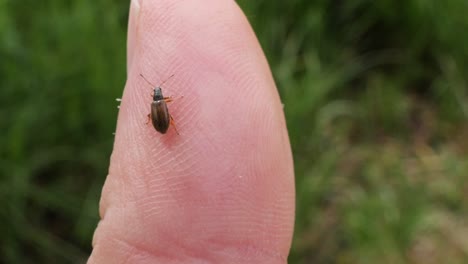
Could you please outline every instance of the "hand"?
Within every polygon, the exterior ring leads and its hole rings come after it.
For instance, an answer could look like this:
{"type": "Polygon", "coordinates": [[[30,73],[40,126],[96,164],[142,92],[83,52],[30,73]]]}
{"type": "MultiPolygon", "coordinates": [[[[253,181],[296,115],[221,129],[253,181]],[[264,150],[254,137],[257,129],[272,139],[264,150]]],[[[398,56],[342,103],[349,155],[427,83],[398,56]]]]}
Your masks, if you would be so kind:
{"type": "Polygon", "coordinates": [[[131,5],[128,38],[128,77],[120,109],[109,173],[103,189],[100,207],[101,220],[94,235],[93,251],[88,263],[286,263],[292,236],[294,217],[294,177],[292,157],[281,103],[267,63],[250,25],[234,1],[220,0],[188,0],[184,1],[146,0],[134,0],[131,5]],[[175,100],[167,105],[173,118],[181,135],[175,133],[172,125],[164,136],[146,123],[150,108],[152,88],[141,78],[140,73],[157,86],[170,75],[176,75],[162,86],[163,96],[174,96],[175,100]]]}

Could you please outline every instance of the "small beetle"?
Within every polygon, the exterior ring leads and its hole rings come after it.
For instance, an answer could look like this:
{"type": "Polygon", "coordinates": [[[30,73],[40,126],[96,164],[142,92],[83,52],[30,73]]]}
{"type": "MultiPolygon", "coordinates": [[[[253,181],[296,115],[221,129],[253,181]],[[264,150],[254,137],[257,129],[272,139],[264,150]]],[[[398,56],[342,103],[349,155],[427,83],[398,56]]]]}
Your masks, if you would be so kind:
{"type": "Polygon", "coordinates": [[[148,115],[148,120],[146,123],[147,125],[151,119],[154,128],[160,133],[165,134],[172,123],[176,132],[179,136],[179,133],[175,125],[174,120],[170,114],[167,107],[167,103],[171,102],[173,101],[172,97],[163,97],[161,86],[172,77],[174,76],[174,74],[167,78],[161,85],[157,86],[154,85],[150,82],[141,74],[140,75],[143,79],[154,88],[153,94],[151,96],[153,97],[153,101],[151,104],[151,111],[148,115]]]}

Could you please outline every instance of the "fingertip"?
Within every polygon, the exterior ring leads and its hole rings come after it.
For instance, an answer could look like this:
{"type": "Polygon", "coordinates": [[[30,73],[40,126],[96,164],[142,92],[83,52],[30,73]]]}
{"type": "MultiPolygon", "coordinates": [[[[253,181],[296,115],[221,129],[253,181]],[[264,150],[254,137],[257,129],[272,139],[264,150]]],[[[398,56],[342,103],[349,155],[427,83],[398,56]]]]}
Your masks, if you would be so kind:
{"type": "Polygon", "coordinates": [[[100,225],[94,254],[113,254],[108,237],[117,235],[128,243],[152,252],[176,258],[182,252],[189,255],[195,253],[205,258],[225,252],[251,257],[255,254],[284,261],[288,253],[291,241],[294,212],[294,178],[288,138],[280,101],[267,64],[259,45],[246,19],[234,1],[211,0],[167,1],[146,1],[142,3],[134,0],[131,5],[128,39],[128,79],[122,100],[110,170],[103,192],[101,206],[103,221],[100,225]],[[176,100],[168,106],[180,133],[171,126],[165,135],[158,134],[151,126],[144,125],[151,103],[149,96],[151,88],[141,77],[141,73],[154,84],[159,84],[169,76],[176,75],[163,88],[165,96],[182,96],[183,100],[176,100]],[[217,248],[216,253],[205,245],[217,248]]]}

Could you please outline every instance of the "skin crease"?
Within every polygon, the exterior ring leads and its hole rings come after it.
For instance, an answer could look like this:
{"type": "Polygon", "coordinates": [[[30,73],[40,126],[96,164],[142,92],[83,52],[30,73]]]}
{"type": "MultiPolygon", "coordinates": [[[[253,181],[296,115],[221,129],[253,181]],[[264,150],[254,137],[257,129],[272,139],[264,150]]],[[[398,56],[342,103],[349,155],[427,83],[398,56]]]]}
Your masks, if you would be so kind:
{"type": "Polygon", "coordinates": [[[138,0],[131,3],[128,39],[128,77],[121,104],[109,173],[103,189],[100,205],[101,220],[93,237],[93,251],[87,263],[93,264],[104,263],[286,263],[291,243],[294,218],[294,175],[292,157],[281,103],[266,60],[255,36],[243,13],[234,1],[222,0],[138,0]],[[172,125],[165,135],[156,132],[151,125],[145,125],[150,108],[152,88],[139,76],[140,72],[156,86],[171,75],[176,75],[161,87],[164,95],[179,98],[168,104],[169,113],[173,116],[180,134],[176,134],[172,125]]]}

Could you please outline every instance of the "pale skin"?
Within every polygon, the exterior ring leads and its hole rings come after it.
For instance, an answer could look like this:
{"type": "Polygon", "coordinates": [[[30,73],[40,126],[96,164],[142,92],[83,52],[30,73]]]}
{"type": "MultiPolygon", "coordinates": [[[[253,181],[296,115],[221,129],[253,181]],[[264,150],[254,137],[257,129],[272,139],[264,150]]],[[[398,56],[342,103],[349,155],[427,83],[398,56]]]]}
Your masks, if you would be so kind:
{"type": "Polygon", "coordinates": [[[281,103],[265,57],[245,16],[233,0],[138,0],[131,3],[129,21],[127,59],[128,75],[120,109],[109,173],[103,188],[100,206],[101,219],[93,239],[93,251],[88,261],[89,264],[113,263],[286,263],[292,240],[295,202],[293,161],[281,103]],[[176,98],[168,106],[180,134],[176,134],[173,126],[163,135],[155,131],[153,127],[145,124],[151,101],[148,95],[150,88],[139,75],[143,74],[154,83],[159,83],[172,74],[173,78],[162,87],[165,96],[176,98]]]}

